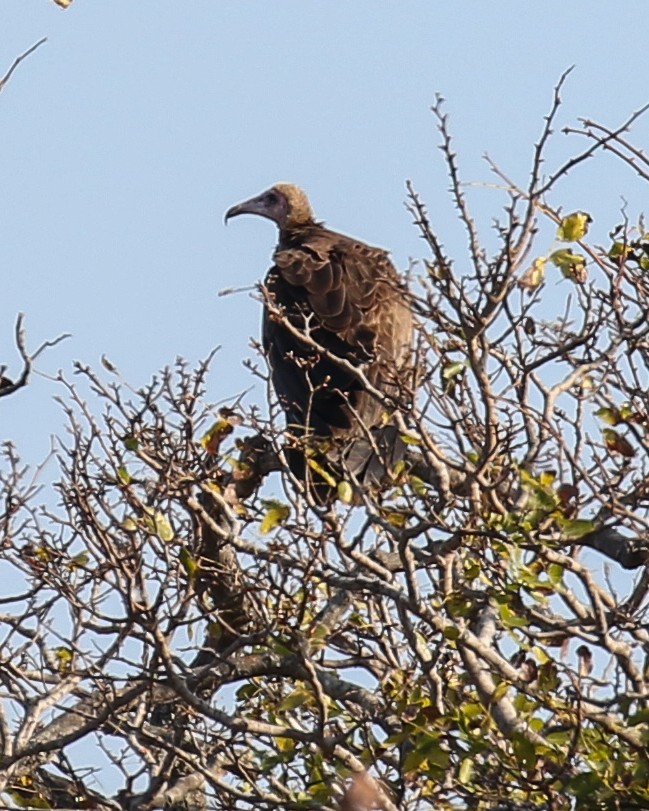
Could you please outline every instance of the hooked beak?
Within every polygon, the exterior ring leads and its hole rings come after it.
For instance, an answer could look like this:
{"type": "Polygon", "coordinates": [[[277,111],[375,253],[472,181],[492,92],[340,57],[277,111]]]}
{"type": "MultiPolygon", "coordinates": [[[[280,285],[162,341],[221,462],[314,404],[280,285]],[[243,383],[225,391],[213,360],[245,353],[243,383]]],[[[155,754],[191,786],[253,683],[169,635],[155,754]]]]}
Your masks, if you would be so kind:
{"type": "Polygon", "coordinates": [[[227,224],[231,218],[244,214],[254,214],[264,216],[268,216],[266,211],[262,203],[261,196],[258,196],[235,205],[228,209],[224,216],[224,224],[227,224]]]}

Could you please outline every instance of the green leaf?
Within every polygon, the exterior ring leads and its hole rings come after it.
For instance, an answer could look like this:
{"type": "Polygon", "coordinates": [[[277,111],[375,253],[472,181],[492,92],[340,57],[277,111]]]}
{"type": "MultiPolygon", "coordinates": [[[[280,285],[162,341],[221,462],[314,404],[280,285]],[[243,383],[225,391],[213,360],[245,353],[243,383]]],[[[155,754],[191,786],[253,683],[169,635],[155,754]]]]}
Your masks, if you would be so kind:
{"type": "Polygon", "coordinates": [[[145,520],[148,529],[156,534],[162,541],[169,542],[173,540],[174,536],[174,532],[168,519],[164,514],[159,511],[155,511],[153,516],[147,516],[145,520]]]}
{"type": "Polygon", "coordinates": [[[509,628],[525,628],[529,626],[529,621],[525,618],[520,616],[513,611],[507,603],[502,603],[499,607],[499,614],[504,624],[509,628]]]}
{"type": "Polygon", "coordinates": [[[133,436],[128,436],[124,438],[124,445],[127,450],[134,451],[138,451],[139,443],[137,438],[133,436]]]}
{"type": "Polygon", "coordinates": [[[180,551],[179,558],[181,564],[185,570],[191,582],[194,581],[200,569],[200,565],[191,555],[188,549],[183,546],[180,551]]]}
{"type": "Polygon", "coordinates": [[[393,526],[398,527],[402,527],[406,526],[407,520],[407,514],[397,511],[392,511],[388,510],[386,511],[382,511],[386,521],[393,526]]]}
{"type": "Polygon", "coordinates": [[[132,478],[128,472],[127,468],[124,466],[120,466],[117,470],[118,479],[122,484],[127,485],[132,481],[132,478]]]}
{"type": "Polygon", "coordinates": [[[73,571],[78,568],[87,566],[90,560],[89,552],[81,552],[72,557],[68,565],[68,570],[73,571]]]}
{"type": "Polygon", "coordinates": [[[565,536],[569,538],[579,538],[595,530],[597,525],[592,521],[584,519],[567,519],[559,514],[556,517],[556,521],[565,536]]]}
{"type": "Polygon", "coordinates": [[[563,218],[557,231],[557,238],[562,241],[572,242],[583,238],[586,234],[592,219],[588,213],[581,211],[577,211],[563,218]]]}
{"type": "Polygon", "coordinates": [[[292,690],[281,702],[278,709],[282,712],[286,712],[311,703],[313,699],[311,692],[302,687],[298,687],[292,690]]]}
{"type": "Polygon", "coordinates": [[[541,472],[538,479],[540,485],[544,488],[549,488],[553,484],[556,479],[556,471],[550,470],[541,472]]]}
{"type": "Polygon", "coordinates": [[[521,765],[528,770],[534,768],[536,761],[536,755],[535,748],[532,742],[522,735],[514,734],[512,737],[512,745],[516,758],[521,765]]]}
{"type": "Polygon", "coordinates": [[[571,779],[568,785],[570,791],[574,793],[577,798],[585,798],[589,797],[602,787],[602,782],[600,777],[595,771],[581,773],[571,779]]]}
{"type": "Polygon", "coordinates": [[[619,424],[621,421],[621,414],[617,408],[601,407],[595,411],[595,415],[608,424],[613,426],[619,424]]]}
{"type": "Polygon", "coordinates": [[[286,521],[290,514],[290,508],[286,505],[276,500],[266,500],[263,502],[267,510],[260,525],[260,533],[267,534],[286,521]]]}
{"type": "Polygon", "coordinates": [[[628,719],[627,724],[630,726],[635,726],[640,724],[649,722],[649,709],[643,709],[631,715],[628,719]]]}

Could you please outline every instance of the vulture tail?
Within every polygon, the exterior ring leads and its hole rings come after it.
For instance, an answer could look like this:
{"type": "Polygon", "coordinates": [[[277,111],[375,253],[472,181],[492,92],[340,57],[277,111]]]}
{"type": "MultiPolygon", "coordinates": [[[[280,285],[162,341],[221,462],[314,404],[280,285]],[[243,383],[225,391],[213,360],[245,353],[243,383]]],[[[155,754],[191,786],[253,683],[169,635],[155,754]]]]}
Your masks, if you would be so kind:
{"type": "Polygon", "coordinates": [[[336,481],[350,480],[357,484],[360,489],[381,487],[388,483],[397,464],[405,458],[407,447],[395,425],[384,425],[371,430],[371,437],[361,437],[349,440],[342,446],[338,445],[327,452],[319,452],[307,451],[308,459],[303,448],[291,447],[285,449],[289,466],[293,474],[304,483],[318,502],[323,505],[330,504],[337,498],[337,490],[332,484],[332,479],[336,481]]]}
{"type": "Polygon", "coordinates": [[[371,429],[372,439],[365,437],[354,439],[343,455],[343,469],[351,474],[362,486],[382,486],[397,464],[405,458],[407,447],[397,427],[393,425],[386,425],[371,429]]]}

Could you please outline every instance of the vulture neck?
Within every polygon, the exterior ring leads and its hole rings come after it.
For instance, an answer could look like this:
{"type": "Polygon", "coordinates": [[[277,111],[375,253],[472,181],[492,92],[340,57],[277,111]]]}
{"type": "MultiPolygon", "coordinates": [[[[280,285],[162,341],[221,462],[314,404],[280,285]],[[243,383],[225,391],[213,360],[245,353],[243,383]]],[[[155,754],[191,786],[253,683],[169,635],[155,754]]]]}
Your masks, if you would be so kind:
{"type": "Polygon", "coordinates": [[[306,237],[310,235],[316,230],[322,230],[323,224],[312,219],[302,220],[296,222],[288,222],[279,230],[279,245],[294,245],[300,242],[306,237]]]}

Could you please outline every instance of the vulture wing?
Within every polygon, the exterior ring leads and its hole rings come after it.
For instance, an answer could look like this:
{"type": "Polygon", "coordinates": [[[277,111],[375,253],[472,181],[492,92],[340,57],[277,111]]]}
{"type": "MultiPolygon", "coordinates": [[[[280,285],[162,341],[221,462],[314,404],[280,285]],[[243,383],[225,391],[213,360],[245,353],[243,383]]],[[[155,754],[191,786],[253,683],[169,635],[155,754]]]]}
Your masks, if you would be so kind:
{"type": "Polygon", "coordinates": [[[354,373],[335,361],[339,357],[362,369],[372,385],[383,392],[397,394],[399,380],[411,358],[412,316],[396,272],[386,252],[314,224],[283,234],[274,256],[274,265],[266,278],[267,304],[264,312],[263,341],[269,359],[274,387],[287,413],[289,424],[309,429],[319,436],[351,437],[364,434],[360,421],[368,429],[379,424],[383,406],[366,391],[354,373]],[[300,339],[303,333],[326,351],[322,353],[300,339]],[[293,329],[282,323],[285,318],[293,329]]]}

